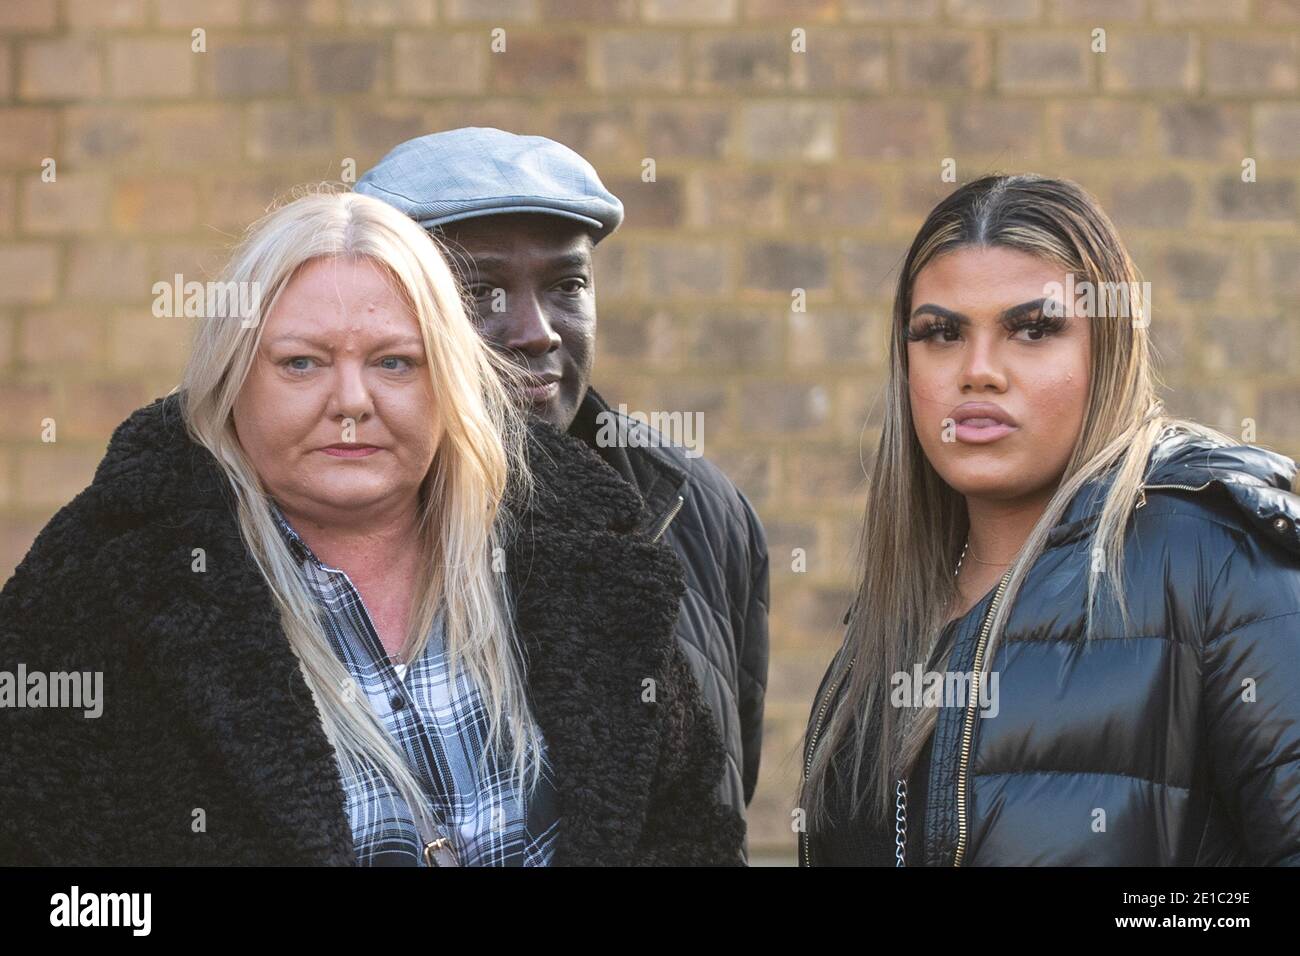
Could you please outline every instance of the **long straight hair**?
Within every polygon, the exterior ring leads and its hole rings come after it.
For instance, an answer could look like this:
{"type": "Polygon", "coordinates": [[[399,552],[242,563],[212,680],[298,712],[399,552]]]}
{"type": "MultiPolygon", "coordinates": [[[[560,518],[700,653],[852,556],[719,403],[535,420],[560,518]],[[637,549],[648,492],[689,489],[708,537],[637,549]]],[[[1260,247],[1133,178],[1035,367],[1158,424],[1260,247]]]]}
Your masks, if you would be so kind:
{"type": "MultiPolygon", "coordinates": [[[[1100,289],[1137,290],[1140,276],[1111,221],[1090,194],[1073,182],[1030,175],[985,177],[958,188],[931,211],[912,243],[899,274],[892,313],[889,371],[882,431],[868,486],[868,502],[855,558],[859,584],[830,686],[843,679],[842,698],[817,743],[800,800],[811,819],[826,822],[831,774],[842,772],[836,755],[848,747],[853,757],[848,781],[850,814],[883,823],[893,811],[893,781],[906,778],[936,725],[936,708],[895,708],[889,704],[890,675],[929,665],[926,659],[958,592],[953,570],[970,529],[965,500],[932,468],[915,433],[909,397],[906,330],[915,278],[928,263],[961,247],[1005,247],[1036,255],[1100,289]]],[[[1083,485],[1113,469],[1113,478],[1092,537],[1093,553],[1105,554],[1089,571],[1085,639],[1093,635],[1095,610],[1108,592],[1126,623],[1122,577],[1124,530],[1139,495],[1151,450],[1167,431],[1185,431],[1224,445],[1234,443],[1227,436],[1193,422],[1168,417],[1157,399],[1144,296],[1130,296],[1123,317],[1106,316],[1090,325],[1090,380],[1081,430],[1057,488],[1015,560],[1001,600],[991,622],[984,660],[991,662],[1022,583],[1043,550],[1049,533],[1083,485]]]]}
{"type": "Polygon", "coordinates": [[[486,346],[475,328],[438,245],[419,226],[386,203],[367,196],[317,187],[272,210],[249,228],[220,278],[234,289],[259,288],[251,313],[236,319],[208,318],[199,324],[181,382],[187,432],[214,455],[236,496],[239,529],[279,608],[283,629],[317,705],[325,734],[334,747],[342,773],[381,774],[405,800],[423,833],[432,833],[432,805],[396,745],[331,648],[318,607],[272,517],[268,494],[238,440],[231,411],[254,362],[266,322],[282,293],[304,265],[320,258],[339,257],[370,261],[382,268],[420,328],[435,411],[428,423],[436,454],[418,493],[420,565],[404,647],[408,661],[420,656],[441,609],[452,673],[463,664],[482,696],[489,721],[488,752],[505,762],[517,784],[532,788],[540,775],[538,733],[530,715],[522,657],[504,574],[495,571],[493,558],[512,533],[504,500],[526,500],[530,483],[524,455],[524,421],[510,392],[518,383],[514,368],[486,346]]]}

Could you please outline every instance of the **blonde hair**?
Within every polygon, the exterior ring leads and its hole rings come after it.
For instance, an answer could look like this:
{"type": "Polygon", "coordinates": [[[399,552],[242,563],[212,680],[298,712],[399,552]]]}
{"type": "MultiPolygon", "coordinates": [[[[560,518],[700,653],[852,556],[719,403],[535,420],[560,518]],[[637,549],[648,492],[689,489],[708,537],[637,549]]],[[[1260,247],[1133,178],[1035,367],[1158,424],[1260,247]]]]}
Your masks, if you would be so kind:
{"type": "Polygon", "coordinates": [[[434,460],[420,489],[418,534],[422,574],[416,583],[405,650],[412,661],[424,650],[440,607],[444,612],[446,647],[453,673],[462,663],[480,691],[489,719],[488,750],[508,760],[513,780],[531,789],[540,775],[538,732],[530,715],[520,648],[505,576],[493,570],[493,558],[511,534],[506,498],[527,498],[529,482],[524,457],[524,420],[509,392],[518,373],[483,342],[468,314],[455,281],[436,242],[414,222],[381,200],[318,186],[303,191],[250,226],[223,273],[222,282],[260,285],[252,315],[234,319],[209,318],[199,324],[182,378],[183,412],[189,434],[212,453],[235,491],[240,532],[272,592],[287,640],[298,660],[343,773],[382,774],[407,803],[423,833],[432,833],[433,808],[402,754],[329,645],[318,607],[272,517],[268,495],[233,431],[232,410],[256,356],[266,321],[286,287],[305,264],[329,256],[365,259],[381,266],[416,320],[423,341],[437,416],[430,416],[431,437],[437,438],[434,460]]]}
{"type": "MultiPolygon", "coordinates": [[[[958,188],[930,213],[911,245],[899,275],[892,314],[890,364],[881,437],[869,480],[869,499],[855,557],[860,577],[842,652],[828,686],[844,679],[843,695],[812,756],[800,801],[812,820],[827,820],[827,791],[838,751],[852,748],[851,815],[865,811],[879,824],[893,812],[893,780],[906,779],[936,725],[936,708],[891,708],[888,697],[891,674],[928,666],[927,656],[958,593],[953,571],[969,529],[965,500],[931,466],[914,431],[907,384],[906,330],[915,276],[933,260],[962,246],[1001,246],[1037,255],[1104,289],[1103,283],[1136,283],[1140,277],[1114,226],[1093,197],[1075,183],[1031,175],[986,177],[958,188]]],[[[1125,623],[1122,570],[1125,525],[1140,493],[1151,450],[1167,431],[1183,431],[1223,444],[1234,444],[1226,435],[1189,421],[1168,417],[1157,397],[1144,302],[1138,298],[1126,322],[1113,319],[1091,323],[1090,382],[1081,431],[1056,490],[1019,553],[990,626],[984,661],[991,662],[1020,588],[1045,546],[1049,534],[1084,485],[1113,469],[1113,479],[1091,540],[1105,560],[1089,569],[1085,639],[1093,635],[1095,611],[1106,583],[1125,623]]]]}

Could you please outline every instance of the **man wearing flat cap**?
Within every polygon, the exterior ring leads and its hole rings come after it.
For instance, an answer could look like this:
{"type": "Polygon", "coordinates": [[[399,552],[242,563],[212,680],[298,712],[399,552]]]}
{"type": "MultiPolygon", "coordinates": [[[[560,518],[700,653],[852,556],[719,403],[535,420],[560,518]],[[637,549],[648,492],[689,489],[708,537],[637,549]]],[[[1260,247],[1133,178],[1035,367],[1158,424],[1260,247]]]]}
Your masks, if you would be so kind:
{"type": "Polygon", "coordinates": [[[684,569],[686,582],[675,631],[719,728],[728,757],[719,785],[720,796],[743,816],[754,791],[759,765],[768,656],[768,560],[764,531],[750,503],[714,465],[679,445],[672,445],[649,426],[615,411],[590,385],[597,319],[592,250],[621,224],[624,208],[585,159],[564,145],[540,136],[522,136],[490,128],[462,128],[424,136],[399,144],[359,180],[354,190],[382,199],[417,221],[445,244],[476,307],[481,333],[530,373],[526,396],[533,413],[584,442],[639,493],[646,506],[646,532],[672,546],[684,569]]]}

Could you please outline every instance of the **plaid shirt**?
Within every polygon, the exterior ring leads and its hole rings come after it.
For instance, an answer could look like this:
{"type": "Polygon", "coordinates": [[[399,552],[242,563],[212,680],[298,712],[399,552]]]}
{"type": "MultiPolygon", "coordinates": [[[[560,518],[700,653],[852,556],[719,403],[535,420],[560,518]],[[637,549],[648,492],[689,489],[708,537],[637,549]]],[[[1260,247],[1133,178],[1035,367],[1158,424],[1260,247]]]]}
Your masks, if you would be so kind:
{"type": "MultiPolygon", "coordinates": [[[[344,571],[321,564],[272,500],[271,511],[295,559],[300,562],[304,581],[325,612],[325,629],[334,650],[380,720],[406,756],[408,764],[428,794],[441,829],[449,839],[461,866],[545,866],[551,861],[559,826],[554,783],[546,771],[531,799],[510,783],[508,768],[493,760],[478,768],[489,726],[481,698],[463,665],[452,680],[445,651],[443,613],[437,614],[426,650],[399,675],[382,646],[359,594],[344,571]]],[[[359,865],[423,865],[422,842],[407,804],[390,784],[367,767],[343,780],[348,815],[359,865]]]]}

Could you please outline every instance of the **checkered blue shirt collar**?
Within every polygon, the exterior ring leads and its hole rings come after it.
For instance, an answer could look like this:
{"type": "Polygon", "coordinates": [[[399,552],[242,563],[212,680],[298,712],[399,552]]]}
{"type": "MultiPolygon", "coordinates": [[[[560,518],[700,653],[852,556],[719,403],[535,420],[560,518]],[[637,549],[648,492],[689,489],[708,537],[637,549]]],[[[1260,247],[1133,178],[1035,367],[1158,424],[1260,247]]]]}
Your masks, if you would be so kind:
{"type": "Polygon", "coordinates": [[[338,570],[323,564],[291,525],[274,499],[268,498],[268,503],[273,517],[294,558],[299,564],[309,560],[322,570],[333,571],[338,570]]]}

